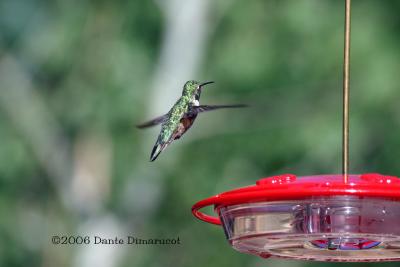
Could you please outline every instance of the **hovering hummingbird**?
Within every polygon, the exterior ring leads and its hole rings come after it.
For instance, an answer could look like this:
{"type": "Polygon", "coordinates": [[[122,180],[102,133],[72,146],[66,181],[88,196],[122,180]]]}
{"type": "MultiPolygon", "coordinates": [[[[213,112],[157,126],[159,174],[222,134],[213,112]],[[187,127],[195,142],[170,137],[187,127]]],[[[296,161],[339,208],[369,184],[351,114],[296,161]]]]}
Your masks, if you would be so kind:
{"type": "Polygon", "coordinates": [[[183,88],[182,96],[177,101],[167,114],[154,118],[154,119],[136,126],[139,128],[144,128],[162,124],[160,133],[151,153],[150,161],[154,161],[159,155],[171,142],[180,138],[193,124],[198,114],[202,112],[225,108],[233,108],[246,107],[246,105],[238,104],[240,105],[200,105],[199,101],[202,90],[203,87],[208,84],[215,83],[212,81],[201,83],[192,80],[186,82],[183,88]]]}

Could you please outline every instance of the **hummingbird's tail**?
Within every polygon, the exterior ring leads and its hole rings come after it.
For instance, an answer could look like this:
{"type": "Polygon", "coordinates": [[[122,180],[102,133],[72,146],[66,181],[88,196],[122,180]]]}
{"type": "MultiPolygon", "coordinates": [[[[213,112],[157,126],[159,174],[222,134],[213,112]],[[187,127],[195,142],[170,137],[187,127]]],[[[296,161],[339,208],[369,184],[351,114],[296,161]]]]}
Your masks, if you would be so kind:
{"type": "Polygon", "coordinates": [[[152,161],[156,160],[159,155],[163,150],[165,148],[165,144],[160,144],[157,142],[155,146],[153,148],[152,153],[151,151],[150,161],[152,161]]]}

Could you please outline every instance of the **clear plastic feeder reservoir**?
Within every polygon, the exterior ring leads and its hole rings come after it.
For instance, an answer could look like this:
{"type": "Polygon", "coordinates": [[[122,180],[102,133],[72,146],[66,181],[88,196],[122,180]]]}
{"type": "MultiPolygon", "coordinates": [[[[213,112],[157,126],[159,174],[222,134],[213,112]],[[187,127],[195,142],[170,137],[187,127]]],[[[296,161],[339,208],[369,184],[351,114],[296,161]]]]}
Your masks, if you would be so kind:
{"type": "Polygon", "coordinates": [[[196,203],[192,209],[193,213],[197,218],[213,224],[222,224],[227,238],[231,245],[238,251],[258,255],[265,258],[273,256],[285,258],[322,261],[387,261],[400,260],[400,179],[396,177],[377,174],[366,174],[362,175],[349,175],[346,184],[342,175],[326,175],[302,177],[297,177],[293,175],[281,175],[259,180],[256,185],[238,189],[220,194],[196,203]],[[208,205],[214,205],[215,211],[220,217],[214,217],[203,213],[198,210],[208,205]]]}

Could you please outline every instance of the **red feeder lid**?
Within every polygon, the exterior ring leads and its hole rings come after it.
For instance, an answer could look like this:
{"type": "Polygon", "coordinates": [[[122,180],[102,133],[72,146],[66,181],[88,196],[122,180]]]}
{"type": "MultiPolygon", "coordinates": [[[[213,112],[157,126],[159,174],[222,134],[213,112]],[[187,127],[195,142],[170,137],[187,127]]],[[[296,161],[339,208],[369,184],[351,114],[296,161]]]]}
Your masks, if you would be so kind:
{"type": "Polygon", "coordinates": [[[347,195],[365,197],[377,197],[395,199],[400,199],[400,178],[393,176],[383,175],[375,173],[358,175],[349,175],[346,183],[344,182],[343,175],[333,174],[335,175],[322,175],[298,177],[292,174],[287,174],[263,178],[257,181],[255,185],[240,188],[225,192],[200,201],[192,206],[192,212],[195,217],[209,223],[220,225],[221,223],[219,218],[205,214],[199,211],[201,208],[212,205],[216,208],[238,204],[268,201],[301,199],[319,196],[328,196],[347,195]]]}

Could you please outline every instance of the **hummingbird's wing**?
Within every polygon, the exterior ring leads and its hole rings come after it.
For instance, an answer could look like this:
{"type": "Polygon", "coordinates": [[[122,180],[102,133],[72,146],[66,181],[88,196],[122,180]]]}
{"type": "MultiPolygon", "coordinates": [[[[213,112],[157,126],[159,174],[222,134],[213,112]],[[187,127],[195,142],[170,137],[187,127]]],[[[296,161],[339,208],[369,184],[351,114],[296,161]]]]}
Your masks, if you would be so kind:
{"type": "Polygon", "coordinates": [[[197,114],[203,112],[212,111],[217,109],[232,108],[240,108],[247,107],[247,105],[241,104],[237,104],[235,105],[208,105],[192,106],[190,112],[190,113],[195,114],[197,114]]]}
{"type": "Polygon", "coordinates": [[[146,122],[142,124],[136,125],[136,127],[141,129],[144,128],[151,127],[162,123],[168,119],[168,114],[165,114],[165,115],[157,117],[152,120],[146,122]]]}

